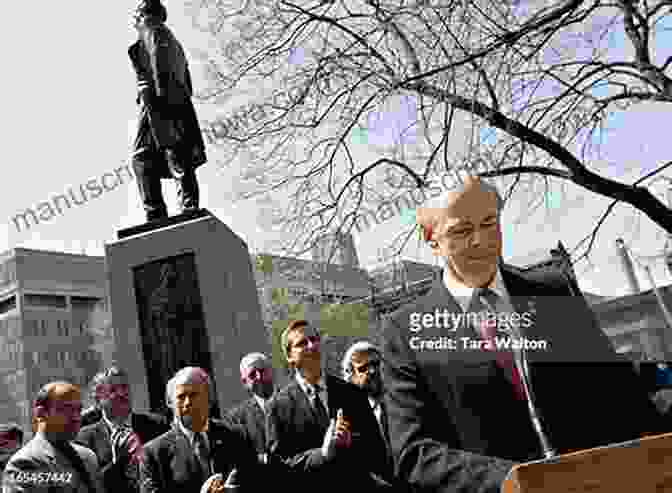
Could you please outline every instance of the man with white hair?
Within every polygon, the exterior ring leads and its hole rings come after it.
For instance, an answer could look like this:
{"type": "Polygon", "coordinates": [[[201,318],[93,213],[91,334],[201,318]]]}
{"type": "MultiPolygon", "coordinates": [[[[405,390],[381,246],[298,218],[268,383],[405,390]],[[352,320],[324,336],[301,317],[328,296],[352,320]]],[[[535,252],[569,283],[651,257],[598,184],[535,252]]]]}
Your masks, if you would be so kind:
{"type": "MultiPolygon", "coordinates": [[[[235,469],[237,473],[237,478],[244,490],[259,491],[278,480],[270,466],[259,463],[252,441],[244,430],[227,420],[214,420],[209,417],[209,408],[215,398],[211,378],[203,368],[187,367],[180,370],[167,383],[166,392],[168,404],[174,411],[174,420],[172,429],[144,446],[144,458],[141,464],[141,493],[190,493],[200,491],[206,480],[216,474],[226,477],[235,469]]],[[[219,491],[217,484],[211,481],[210,493],[219,491]]]]}
{"type": "Polygon", "coordinates": [[[529,273],[502,263],[501,200],[495,188],[476,177],[468,177],[460,188],[449,192],[417,210],[417,221],[433,254],[442,259],[445,267],[428,294],[410,306],[404,307],[386,319],[384,330],[384,377],[391,442],[399,475],[417,491],[499,493],[504,478],[516,463],[637,438],[646,432],[661,433],[666,429],[643,388],[639,388],[633,365],[618,356],[582,295],[576,292],[563,272],[552,271],[529,273]],[[616,410],[627,420],[604,419],[616,410]]]}
{"type": "Polygon", "coordinates": [[[244,428],[253,441],[261,460],[265,462],[267,458],[266,449],[266,405],[274,392],[273,370],[270,358],[262,353],[254,352],[246,355],[241,359],[240,366],[241,383],[247,390],[251,396],[236,407],[230,410],[227,414],[233,422],[244,428]]]}

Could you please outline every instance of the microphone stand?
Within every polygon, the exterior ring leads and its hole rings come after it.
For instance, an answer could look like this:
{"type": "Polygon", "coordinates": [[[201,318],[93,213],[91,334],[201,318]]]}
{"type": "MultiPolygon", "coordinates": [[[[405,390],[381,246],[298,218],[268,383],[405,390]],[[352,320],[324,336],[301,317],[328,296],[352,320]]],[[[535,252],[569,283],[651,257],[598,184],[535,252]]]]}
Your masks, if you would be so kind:
{"type": "Polygon", "coordinates": [[[523,337],[518,328],[511,325],[508,330],[514,339],[521,342],[521,346],[520,350],[513,350],[514,358],[515,363],[522,381],[528,405],[528,409],[533,426],[542,447],[544,457],[548,459],[557,456],[557,451],[553,448],[549,439],[544,429],[543,419],[540,411],[535,404],[536,398],[532,387],[527,357],[523,337]]]}

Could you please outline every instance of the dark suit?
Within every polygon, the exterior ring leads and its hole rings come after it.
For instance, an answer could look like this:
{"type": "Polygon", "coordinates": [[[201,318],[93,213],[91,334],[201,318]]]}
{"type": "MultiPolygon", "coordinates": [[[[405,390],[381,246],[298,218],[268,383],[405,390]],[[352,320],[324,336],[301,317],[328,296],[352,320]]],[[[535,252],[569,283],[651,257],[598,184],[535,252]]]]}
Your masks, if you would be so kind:
{"type": "MultiPolygon", "coordinates": [[[[409,319],[412,313],[435,313],[435,309],[463,313],[439,276],[430,292],[414,305],[399,310],[386,321],[384,332],[384,368],[391,441],[400,477],[427,491],[447,492],[451,491],[498,492],[502,480],[515,463],[541,458],[539,443],[531,425],[526,402],[514,399],[512,387],[490,352],[464,349],[421,350],[411,347],[411,336],[429,340],[445,337],[476,336],[472,328],[461,324],[454,333],[445,328],[424,328],[417,332],[410,331],[409,319]]],[[[518,314],[531,313],[532,324],[523,330],[526,338],[547,340],[549,351],[527,351],[538,406],[545,418],[550,441],[560,453],[638,438],[641,432],[664,432],[665,428],[643,389],[639,388],[632,364],[617,355],[582,296],[571,297],[567,282],[559,273],[524,275],[512,267],[502,265],[502,278],[518,314]]]]}
{"type": "Polygon", "coordinates": [[[353,442],[351,448],[331,461],[326,461],[320,452],[327,428],[319,419],[307,396],[295,380],[279,391],[268,404],[268,450],[288,465],[295,474],[300,474],[294,483],[312,492],[317,484],[353,488],[357,491],[374,491],[381,486],[371,478],[371,471],[384,476],[385,466],[384,447],[375,418],[370,408],[366,393],[358,387],[332,376],[326,376],[326,383],[330,417],[334,418],[339,407],[352,422],[353,442]]]}
{"type": "Polygon", "coordinates": [[[266,453],[267,438],[266,437],[266,416],[254,397],[251,397],[228,412],[229,418],[235,423],[244,428],[252,441],[258,454],[262,454],[266,453]]]}
{"type": "Polygon", "coordinates": [[[11,457],[3,473],[2,493],[102,493],[106,491],[94,473],[98,468],[98,462],[94,453],[89,449],[78,444],[71,445],[79,456],[91,482],[91,487],[87,486],[87,482],[77,470],[72,461],[57,448],[41,433],[36,433],[31,440],[11,457]]]}
{"type": "MultiPolygon", "coordinates": [[[[112,463],[113,454],[109,428],[104,419],[100,419],[97,423],[85,427],[81,429],[75,441],[80,444],[85,446],[94,451],[98,460],[99,466],[98,475],[108,492],[123,491],[131,491],[135,488],[128,482],[123,468],[127,465],[122,462],[112,463]]],[[[147,443],[167,431],[169,427],[167,420],[162,416],[154,414],[132,413],[131,418],[131,426],[143,444],[147,443]]]]}
{"type": "MultiPolygon", "coordinates": [[[[141,466],[141,493],[198,493],[207,478],[200,473],[197,458],[187,436],[174,424],[169,431],[144,446],[144,459],[141,466]]],[[[207,434],[210,448],[210,459],[213,465],[214,473],[221,473],[225,479],[235,467],[238,471],[238,479],[243,491],[262,491],[284,479],[280,476],[276,465],[265,465],[258,462],[256,452],[251,441],[242,428],[227,420],[210,420],[207,434]]]]}

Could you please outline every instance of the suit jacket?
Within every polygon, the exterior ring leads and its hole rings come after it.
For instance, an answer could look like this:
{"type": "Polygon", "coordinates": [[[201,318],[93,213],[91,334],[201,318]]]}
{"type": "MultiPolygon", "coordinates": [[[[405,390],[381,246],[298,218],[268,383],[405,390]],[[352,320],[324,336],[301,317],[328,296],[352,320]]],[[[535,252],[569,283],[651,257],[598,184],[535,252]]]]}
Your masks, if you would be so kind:
{"type": "MultiPolygon", "coordinates": [[[[144,446],[144,458],[140,470],[141,493],[198,493],[205,480],[198,471],[198,461],[188,438],[174,423],[170,430],[144,446]]],[[[260,491],[283,480],[276,464],[261,464],[257,458],[257,454],[252,442],[243,429],[228,420],[211,420],[207,434],[210,446],[210,459],[213,465],[214,473],[221,473],[225,479],[234,468],[238,470],[238,479],[243,491],[260,491]]]]}
{"type": "MultiPolygon", "coordinates": [[[[92,450],[96,454],[99,464],[98,477],[103,483],[107,491],[111,492],[120,491],[133,491],[134,487],[127,480],[124,469],[126,464],[122,462],[112,463],[113,455],[110,431],[105,421],[101,419],[96,423],[81,429],[75,441],[92,450]]],[[[156,414],[132,413],[131,418],[131,426],[143,444],[145,444],[169,430],[169,425],[165,417],[156,414]]]]}
{"type": "Polygon", "coordinates": [[[238,425],[244,428],[254,444],[256,450],[258,454],[262,454],[266,453],[266,416],[263,410],[259,406],[255,398],[251,397],[229,411],[228,415],[231,420],[238,425]]]}
{"type": "Polygon", "coordinates": [[[352,422],[353,442],[351,449],[338,456],[332,461],[326,461],[321,453],[321,448],[327,428],[320,422],[308,398],[297,382],[293,381],[277,393],[275,397],[269,402],[267,416],[268,450],[290,467],[294,474],[298,474],[296,484],[313,491],[316,481],[324,485],[351,487],[358,484],[367,491],[374,491],[379,485],[371,477],[371,472],[384,475],[385,468],[384,447],[375,417],[371,410],[366,393],[359,388],[336,377],[327,374],[326,383],[330,417],[334,418],[339,407],[344,409],[344,413],[352,422]]]}
{"type": "MultiPolygon", "coordinates": [[[[472,328],[461,324],[452,333],[446,327],[414,328],[409,324],[412,314],[434,314],[435,310],[462,313],[439,276],[429,293],[413,305],[400,309],[386,321],[384,331],[384,369],[391,440],[398,474],[413,486],[440,492],[469,490],[475,492],[498,492],[501,482],[514,463],[541,458],[539,441],[533,430],[526,402],[514,399],[512,387],[490,352],[462,349],[460,337],[477,337],[472,328]],[[418,350],[418,340],[436,340],[449,336],[458,343],[456,349],[418,350]]],[[[532,340],[545,340],[550,350],[528,351],[532,387],[552,445],[561,453],[637,438],[644,432],[661,433],[667,429],[645,392],[639,385],[632,363],[618,356],[582,296],[571,296],[568,284],[559,272],[524,274],[512,267],[502,265],[502,276],[518,316],[528,315],[524,336],[532,340]]]]}
{"type": "Polygon", "coordinates": [[[73,442],[74,448],[81,458],[89,474],[95,492],[90,491],[70,461],[45,438],[43,434],[37,433],[28,443],[11,457],[3,473],[2,493],[104,493],[104,488],[96,476],[98,464],[95,454],[89,449],[73,442]]]}

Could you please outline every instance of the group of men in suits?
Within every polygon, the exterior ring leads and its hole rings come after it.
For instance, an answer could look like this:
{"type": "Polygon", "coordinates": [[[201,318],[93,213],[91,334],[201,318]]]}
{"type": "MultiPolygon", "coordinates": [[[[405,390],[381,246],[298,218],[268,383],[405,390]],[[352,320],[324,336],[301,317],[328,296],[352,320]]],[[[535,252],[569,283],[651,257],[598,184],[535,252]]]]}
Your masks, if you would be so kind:
{"type": "Polygon", "coordinates": [[[182,368],[166,385],[166,397],[175,417],[172,422],[157,414],[133,412],[128,377],[120,368],[113,367],[96,375],[93,383],[94,395],[101,417],[100,421],[81,428],[82,409],[80,391],[76,385],[66,382],[52,382],[41,389],[33,404],[36,427],[35,437],[11,456],[3,473],[2,492],[113,493],[117,492],[160,493],[194,492],[213,493],[224,491],[224,479],[234,473],[239,483],[245,485],[244,491],[257,491],[284,480],[282,464],[259,460],[254,443],[245,429],[228,419],[214,420],[208,415],[214,399],[211,379],[203,369],[194,367],[182,368]]]}
{"type": "Polygon", "coordinates": [[[358,491],[398,491],[394,474],[389,438],[381,410],[382,383],[380,379],[380,354],[374,346],[364,343],[352,347],[343,360],[344,378],[326,374],[324,370],[318,329],[305,320],[292,321],[281,337],[281,344],[290,367],[294,373],[292,381],[275,395],[267,404],[267,441],[268,453],[282,461],[300,479],[295,486],[302,491],[313,490],[317,484],[338,488],[353,488],[358,491]]]}
{"type": "Polygon", "coordinates": [[[670,431],[638,380],[632,363],[617,355],[585,301],[561,273],[526,274],[501,262],[500,196],[494,188],[475,178],[418,210],[418,220],[430,249],[445,265],[429,294],[385,320],[382,348],[362,340],[344,353],[341,377],[325,374],[318,327],[305,320],[293,320],[281,335],[282,350],[293,375],[288,386],[275,390],[271,360],[262,353],[249,353],[240,362],[240,378],[251,397],[216,421],[209,416],[214,389],[208,373],[197,367],[182,368],[166,385],[166,397],[174,419],[133,411],[127,374],[115,367],[93,379],[98,421],[81,429],[79,388],[66,382],[53,382],[40,390],[33,407],[36,436],[9,459],[3,479],[3,493],[42,491],[87,493],[129,491],[144,493],[222,492],[224,478],[235,477],[242,490],[259,491],[284,484],[300,492],[322,487],[378,492],[498,492],[512,467],[526,461],[670,431]],[[545,342],[528,350],[511,342],[526,340],[545,342]]]}

